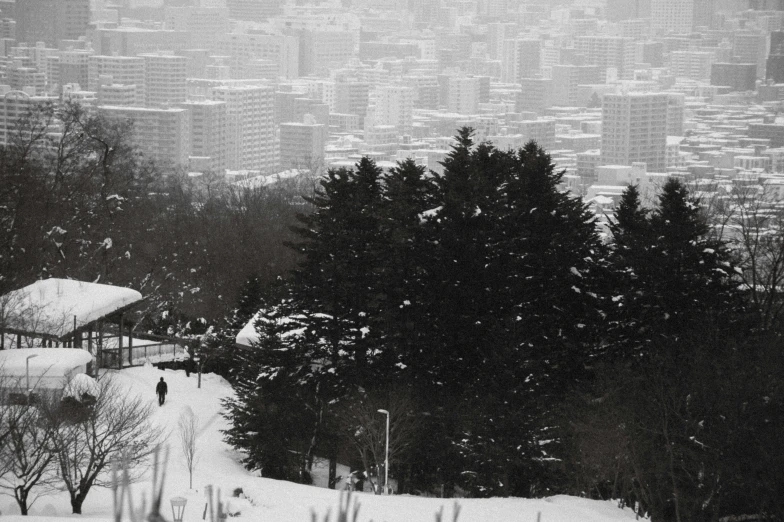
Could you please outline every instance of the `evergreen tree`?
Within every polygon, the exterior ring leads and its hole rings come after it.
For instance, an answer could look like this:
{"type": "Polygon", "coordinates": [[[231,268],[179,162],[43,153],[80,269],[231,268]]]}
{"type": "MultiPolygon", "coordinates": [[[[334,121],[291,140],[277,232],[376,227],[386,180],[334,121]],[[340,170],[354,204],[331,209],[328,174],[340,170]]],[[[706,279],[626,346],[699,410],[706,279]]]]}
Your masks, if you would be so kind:
{"type": "Polygon", "coordinates": [[[686,187],[676,179],[670,179],[664,185],[657,207],[649,217],[641,208],[633,188],[627,189],[617,215],[617,221],[611,228],[616,243],[611,259],[619,275],[617,295],[613,297],[622,334],[613,340],[626,348],[638,350],[657,339],[677,339],[687,334],[693,321],[711,322],[717,325],[716,332],[735,327],[735,321],[743,307],[734,277],[735,271],[730,255],[724,244],[709,236],[709,228],[698,201],[690,196],[686,187]]]}

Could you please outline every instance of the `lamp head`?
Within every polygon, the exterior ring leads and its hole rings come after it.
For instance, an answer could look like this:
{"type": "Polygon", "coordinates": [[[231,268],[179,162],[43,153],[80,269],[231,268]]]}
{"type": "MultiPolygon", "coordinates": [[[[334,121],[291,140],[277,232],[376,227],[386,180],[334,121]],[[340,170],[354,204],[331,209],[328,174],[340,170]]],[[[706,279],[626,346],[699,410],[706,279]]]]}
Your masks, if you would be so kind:
{"type": "Polygon", "coordinates": [[[389,412],[387,410],[383,409],[378,409],[377,411],[384,414],[389,415],[389,412]]]}

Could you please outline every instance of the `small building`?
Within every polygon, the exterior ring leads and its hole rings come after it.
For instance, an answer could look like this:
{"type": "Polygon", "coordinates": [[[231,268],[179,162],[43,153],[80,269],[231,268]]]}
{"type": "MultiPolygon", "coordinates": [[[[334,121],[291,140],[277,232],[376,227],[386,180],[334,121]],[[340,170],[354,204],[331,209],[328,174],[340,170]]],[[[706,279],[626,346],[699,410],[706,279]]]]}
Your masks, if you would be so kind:
{"type": "Polygon", "coordinates": [[[140,292],[129,288],[67,279],[50,278],[38,281],[0,297],[0,350],[34,348],[46,349],[59,348],[83,349],[95,364],[89,369],[90,374],[99,367],[120,368],[150,361],[174,360],[183,356],[183,351],[175,339],[145,335],[146,339],[141,340],[133,334],[132,310],[144,299],[140,292]]]}

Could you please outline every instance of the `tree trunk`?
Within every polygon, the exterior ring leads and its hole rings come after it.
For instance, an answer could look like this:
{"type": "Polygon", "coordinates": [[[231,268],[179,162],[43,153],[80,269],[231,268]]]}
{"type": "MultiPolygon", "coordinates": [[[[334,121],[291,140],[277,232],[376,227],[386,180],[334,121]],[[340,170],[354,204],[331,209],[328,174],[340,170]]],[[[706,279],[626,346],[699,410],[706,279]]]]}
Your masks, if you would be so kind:
{"type": "Polygon", "coordinates": [[[71,494],[71,498],[72,514],[82,514],[82,506],[84,499],[84,495],[78,494],[79,495],[71,494]]]}
{"type": "Polygon", "coordinates": [[[28,507],[27,503],[28,491],[21,487],[17,487],[15,490],[15,499],[20,509],[21,515],[26,516],[28,515],[28,507]]]}
{"type": "Polygon", "coordinates": [[[329,458],[329,472],[328,485],[329,489],[335,489],[336,485],[336,466],[337,464],[335,456],[329,458]]]}
{"type": "Polygon", "coordinates": [[[314,426],[310,443],[306,456],[306,468],[309,474],[312,470],[315,448],[319,441],[320,431],[323,420],[324,412],[324,402],[319,398],[317,398],[317,418],[314,426]]]}

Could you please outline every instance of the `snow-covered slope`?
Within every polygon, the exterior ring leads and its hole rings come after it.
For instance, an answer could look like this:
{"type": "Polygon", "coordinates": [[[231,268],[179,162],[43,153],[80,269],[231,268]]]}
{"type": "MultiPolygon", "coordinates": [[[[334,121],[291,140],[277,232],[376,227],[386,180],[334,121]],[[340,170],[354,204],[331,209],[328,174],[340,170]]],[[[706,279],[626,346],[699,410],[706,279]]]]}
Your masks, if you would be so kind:
{"type": "MultiPolygon", "coordinates": [[[[184,372],[162,371],[149,367],[127,369],[116,374],[117,382],[130,393],[141,394],[155,405],[153,421],[169,429],[170,463],[164,493],[164,514],[171,520],[169,499],[176,496],[186,496],[185,521],[201,521],[205,503],[204,487],[209,484],[221,489],[224,498],[236,488],[242,488],[250,502],[233,502],[240,514],[236,521],[310,522],[312,509],[322,521],[328,510],[336,512],[340,493],[332,490],[255,477],[238,465],[238,456],[222,439],[220,431],[227,426],[220,414],[220,400],[233,392],[226,381],[212,374],[202,375],[202,388],[198,390],[196,374],[186,378],[184,372]],[[178,438],[177,425],[181,412],[189,406],[198,417],[200,425],[193,490],[188,490],[188,476],[178,438]],[[169,391],[166,402],[161,408],[156,405],[155,386],[161,375],[167,380],[169,391]]],[[[613,502],[600,502],[565,496],[557,496],[545,499],[460,499],[460,522],[478,522],[537,521],[537,514],[541,512],[541,522],[592,522],[631,521],[636,519],[631,511],[618,509],[613,502]]],[[[451,520],[454,500],[401,496],[375,496],[371,494],[356,493],[352,496],[360,505],[358,521],[403,522],[433,521],[435,513],[443,506],[444,519],[451,520]]],[[[67,494],[56,493],[37,500],[29,517],[13,516],[19,512],[11,498],[0,496],[0,511],[4,522],[60,522],[71,513],[67,494]]],[[[110,491],[95,488],[89,494],[83,506],[83,518],[109,520],[112,508],[110,491]]],[[[149,499],[150,483],[143,482],[133,486],[134,497],[138,499],[144,493],[149,499]]]]}

